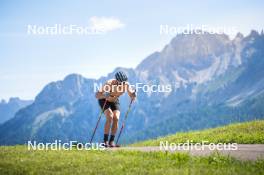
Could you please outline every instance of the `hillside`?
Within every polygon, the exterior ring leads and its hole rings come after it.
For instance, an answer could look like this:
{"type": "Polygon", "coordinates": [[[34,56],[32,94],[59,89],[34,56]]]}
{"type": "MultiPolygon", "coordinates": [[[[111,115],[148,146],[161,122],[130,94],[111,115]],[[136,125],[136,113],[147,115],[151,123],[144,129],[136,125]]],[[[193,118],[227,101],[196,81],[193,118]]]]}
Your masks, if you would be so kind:
{"type": "MultiPolygon", "coordinates": [[[[176,152],[172,153],[157,151],[159,152],[149,152],[118,149],[114,151],[108,150],[78,150],[74,148],[71,150],[28,150],[25,145],[19,145],[15,146],[0,146],[0,174],[77,174],[165,174],[201,174],[205,175],[210,174],[264,174],[264,163],[263,159],[249,160],[240,160],[230,156],[225,156],[219,153],[215,152],[209,155],[199,156],[194,156],[185,152],[176,152]]],[[[216,143],[222,142],[229,143],[237,142],[238,143],[264,143],[263,133],[264,131],[264,120],[240,123],[230,125],[223,127],[185,133],[180,133],[176,134],[154,140],[150,140],[131,145],[134,146],[148,146],[159,145],[160,140],[177,143],[181,143],[187,140],[192,140],[198,142],[205,140],[216,143]]]]}
{"type": "Polygon", "coordinates": [[[213,143],[229,143],[252,144],[264,144],[264,120],[257,120],[259,121],[254,121],[242,123],[232,124],[226,126],[209,129],[204,130],[200,131],[193,131],[185,133],[178,133],[173,135],[169,135],[165,137],[161,137],[153,140],[149,140],[133,144],[131,145],[136,146],[158,146],[160,145],[160,141],[167,141],[173,143],[184,143],[188,140],[191,141],[192,139],[193,143],[200,143],[203,141],[207,141],[213,143]]]}
{"type": "Polygon", "coordinates": [[[25,146],[0,146],[0,174],[80,174],[158,174],[198,174],[207,175],[214,174],[218,175],[227,174],[237,175],[244,174],[264,174],[264,168],[263,170],[264,160],[250,161],[240,161],[231,157],[221,156],[219,153],[204,157],[191,156],[185,153],[176,153],[154,152],[120,151],[79,151],[75,150],[67,151],[38,151],[28,151],[25,146]]]}

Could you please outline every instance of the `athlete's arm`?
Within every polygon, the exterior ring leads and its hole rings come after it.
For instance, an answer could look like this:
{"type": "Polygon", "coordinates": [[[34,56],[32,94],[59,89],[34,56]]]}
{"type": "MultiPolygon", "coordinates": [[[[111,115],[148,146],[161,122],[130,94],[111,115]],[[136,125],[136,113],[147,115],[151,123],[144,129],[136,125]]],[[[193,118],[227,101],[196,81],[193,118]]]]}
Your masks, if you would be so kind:
{"type": "Polygon", "coordinates": [[[124,84],[126,85],[126,89],[128,93],[128,94],[133,101],[136,99],[136,91],[132,89],[130,85],[129,84],[129,83],[124,84]]]}
{"type": "Polygon", "coordinates": [[[104,93],[104,92],[100,90],[99,89],[97,93],[96,91],[95,97],[98,99],[100,99],[105,98],[104,93]]]}
{"type": "Polygon", "coordinates": [[[106,82],[98,91],[95,96],[96,96],[97,99],[104,99],[104,98],[108,101],[112,102],[116,101],[118,97],[116,96],[112,96],[110,92],[111,92],[112,84],[113,83],[112,80],[110,80],[106,82]]]}
{"type": "Polygon", "coordinates": [[[110,93],[105,91],[107,89],[106,86],[109,86],[110,88],[109,83],[110,82],[107,82],[101,87],[100,88],[96,93],[95,96],[97,99],[101,99],[106,98],[110,95],[110,93]]]}

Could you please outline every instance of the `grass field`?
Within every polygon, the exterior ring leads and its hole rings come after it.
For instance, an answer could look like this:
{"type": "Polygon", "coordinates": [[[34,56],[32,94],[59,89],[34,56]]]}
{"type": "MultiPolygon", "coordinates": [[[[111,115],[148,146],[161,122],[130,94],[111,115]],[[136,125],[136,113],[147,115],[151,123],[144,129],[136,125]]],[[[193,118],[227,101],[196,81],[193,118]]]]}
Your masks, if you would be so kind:
{"type": "Polygon", "coordinates": [[[173,143],[184,143],[188,140],[191,141],[192,139],[193,143],[200,143],[203,141],[207,141],[213,143],[230,143],[253,144],[264,144],[264,120],[257,120],[259,121],[254,121],[242,123],[233,124],[221,127],[199,131],[194,131],[183,133],[179,133],[151,140],[136,143],[131,145],[132,146],[159,146],[161,140],[162,141],[167,141],[173,143]]]}
{"type": "MultiPolygon", "coordinates": [[[[46,151],[36,150],[38,151],[28,150],[26,146],[19,145],[17,146],[0,146],[0,175],[11,174],[87,174],[152,174],[177,174],[186,175],[192,174],[196,175],[227,174],[233,175],[237,174],[241,175],[248,174],[264,174],[264,160],[250,161],[243,161],[237,160],[231,157],[223,156],[217,153],[204,157],[197,157],[184,153],[151,152],[123,151],[105,151],[71,150],[58,150],[54,151],[50,150],[46,151]]],[[[186,133],[181,133],[157,139],[134,144],[135,146],[150,145],[159,145],[160,140],[167,140],[170,142],[181,143],[187,140],[192,140],[198,142],[205,140],[216,143],[223,142],[228,143],[232,142],[243,143],[263,143],[264,121],[252,121],[254,122],[240,123],[218,128],[186,133]]]]}
{"type": "Polygon", "coordinates": [[[51,151],[53,150],[45,151],[29,151],[26,146],[2,146],[0,149],[0,174],[58,174],[184,174],[220,174],[218,175],[227,174],[233,175],[236,174],[264,174],[264,160],[260,160],[253,162],[248,161],[246,162],[236,160],[230,157],[226,157],[216,154],[206,157],[192,157],[187,154],[179,153],[151,152],[119,151],[80,151],[76,150],[66,151],[51,151]]]}

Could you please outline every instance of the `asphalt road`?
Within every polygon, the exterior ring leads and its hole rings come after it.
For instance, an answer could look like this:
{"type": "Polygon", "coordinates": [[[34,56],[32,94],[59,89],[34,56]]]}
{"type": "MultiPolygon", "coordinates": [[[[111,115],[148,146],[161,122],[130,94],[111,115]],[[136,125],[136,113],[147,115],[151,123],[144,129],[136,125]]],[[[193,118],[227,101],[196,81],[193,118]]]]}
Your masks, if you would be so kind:
{"type": "Polygon", "coordinates": [[[225,155],[229,155],[240,160],[251,160],[264,159],[264,144],[237,144],[237,149],[233,150],[229,148],[221,146],[215,149],[210,149],[208,145],[204,146],[202,150],[202,147],[196,147],[199,149],[192,149],[186,150],[186,147],[179,147],[176,149],[171,149],[165,150],[163,146],[163,149],[158,146],[137,147],[129,147],[109,148],[107,150],[117,151],[115,150],[132,150],[148,152],[155,151],[161,151],[166,152],[164,151],[173,152],[184,152],[194,156],[207,156],[217,151],[225,155]]]}

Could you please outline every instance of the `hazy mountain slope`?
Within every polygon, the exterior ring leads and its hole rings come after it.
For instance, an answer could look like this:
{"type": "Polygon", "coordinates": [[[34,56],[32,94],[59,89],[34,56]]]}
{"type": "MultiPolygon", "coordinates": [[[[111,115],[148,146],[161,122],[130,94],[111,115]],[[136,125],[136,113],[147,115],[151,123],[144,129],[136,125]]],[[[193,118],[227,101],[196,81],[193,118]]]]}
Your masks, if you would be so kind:
{"type": "Polygon", "coordinates": [[[8,102],[7,102],[3,100],[0,103],[0,124],[5,122],[13,117],[14,117],[15,113],[22,108],[26,107],[27,106],[33,102],[34,101],[28,100],[22,100],[18,98],[10,98],[8,102]]]}

